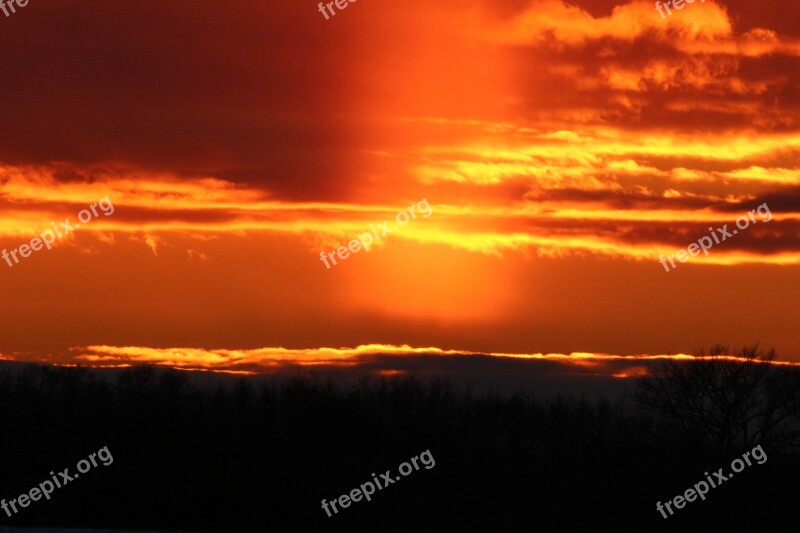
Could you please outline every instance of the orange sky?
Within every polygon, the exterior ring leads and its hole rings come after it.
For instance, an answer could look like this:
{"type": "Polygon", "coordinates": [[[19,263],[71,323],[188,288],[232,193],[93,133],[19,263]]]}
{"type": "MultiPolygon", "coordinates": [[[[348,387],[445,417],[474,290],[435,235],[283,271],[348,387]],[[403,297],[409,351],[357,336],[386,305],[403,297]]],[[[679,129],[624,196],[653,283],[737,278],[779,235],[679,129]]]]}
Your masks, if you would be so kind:
{"type": "Polygon", "coordinates": [[[800,48],[799,5],[766,1],[693,4],[663,20],[649,2],[484,0],[364,1],[326,21],[311,0],[284,2],[177,0],[156,3],[47,0],[0,21],[4,83],[0,88],[0,247],[14,250],[51,226],[107,196],[115,214],[94,219],[48,251],[38,251],[12,268],[0,261],[4,321],[0,321],[0,354],[10,359],[95,362],[153,361],[183,367],[176,353],[209,368],[220,354],[242,353],[260,362],[343,357],[332,348],[380,345],[473,352],[504,354],[681,354],[720,342],[737,346],[759,340],[787,359],[800,361],[798,259],[800,255],[800,48]],[[425,198],[433,215],[413,220],[366,253],[356,253],[328,271],[319,258],[425,198]],[[658,261],[765,202],[773,215],[667,274],[658,261]]]}

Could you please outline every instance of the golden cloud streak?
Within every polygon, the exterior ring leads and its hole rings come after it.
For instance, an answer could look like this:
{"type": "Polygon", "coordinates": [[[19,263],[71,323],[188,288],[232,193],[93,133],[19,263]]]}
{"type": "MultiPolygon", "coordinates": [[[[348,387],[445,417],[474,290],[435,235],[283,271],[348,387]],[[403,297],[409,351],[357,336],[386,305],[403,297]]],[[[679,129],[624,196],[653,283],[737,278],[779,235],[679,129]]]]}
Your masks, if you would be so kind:
{"type": "MultiPolygon", "coordinates": [[[[242,350],[187,348],[154,348],[130,346],[126,347],[101,345],[71,348],[71,352],[77,352],[73,359],[87,365],[100,367],[150,364],[188,370],[231,371],[266,373],[291,366],[309,367],[314,366],[355,367],[370,361],[372,356],[387,356],[398,357],[418,355],[435,357],[458,356],[484,356],[530,360],[549,361],[578,366],[595,366],[614,361],[635,363],[664,360],[688,361],[711,360],[743,361],[747,359],[730,355],[710,356],[696,356],[684,354],[666,355],[662,354],[616,355],[601,353],[575,352],[569,354],[551,353],[523,353],[479,352],[464,350],[449,350],[433,347],[413,347],[406,345],[368,344],[350,348],[287,349],[279,347],[242,350]]],[[[771,364],[796,366],[800,364],[786,361],[775,361],[771,364]]]]}
{"type": "MultiPolygon", "coordinates": [[[[162,176],[142,176],[114,181],[108,176],[89,182],[61,184],[53,177],[53,170],[34,169],[30,176],[16,167],[0,168],[6,184],[0,197],[9,205],[0,221],[0,237],[29,239],[49,227],[48,221],[74,217],[79,210],[107,195],[115,205],[114,216],[95,218],[78,231],[95,235],[104,243],[114,246],[114,233],[126,233],[155,253],[173,235],[183,234],[200,240],[220,234],[246,235],[264,232],[299,236],[315,250],[353,240],[406,208],[408,204],[394,206],[346,203],[266,201],[267,193],[234,185],[219,179],[179,180],[174,178],[164,181],[162,176]]],[[[651,242],[626,242],[596,228],[598,223],[685,223],[730,224],[736,215],[704,209],[687,211],[672,209],[612,209],[599,201],[583,203],[581,209],[568,202],[524,201],[509,205],[460,205],[438,204],[431,198],[432,215],[425,219],[421,215],[390,237],[422,245],[432,245],[496,256],[509,252],[535,251],[542,256],[562,256],[575,253],[653,261],[674,246],[651,242]],[[573,221],[568,227],[558,226],[559,221],[573,221]]],[[[727,265],[754,263],[785,265],[798,263],[800,252],[788,251],[772,254],[720,248],[712,255],[695,258],[696,263],[727,265]]],[[[782,169],[773,177],[765,167],[750,166],[746,170],[726,172],[727,178],[784,184],[799,179],[791,169],[782,169]]],[[[508,157],[516,160],[532,157],[530,153],[501,150],[496,157],[489,147],[474,148],[474,155],[484,158],[508,157]]],[[[605,167],[619,173],[639,174],[644,167],[629,161],[611,161],[605,167]]],[[[564,139],[584,138],[576,132],[559,131],[541,135],[559,143],[564,139]]],[[[774,213],[775,222],[800,220],[800,213],[774,213]]],[[[698,196],[668,188],[663,197],[698,196]]],[[[778,138],[761,140],[769,150],[778,148],[778,138]]],[[[568,165],[567,147],[554,146],[566,159],[560,162],[568,165]]],[[[70,244],[79,237],[71,235],[60,244],[70,244]]],[[[597,155],[587,154],[584,163],[590,163],[597,155]]],[[[580,172],[574,172],[575,184],[581,183],[580,172]]],[[[595,188],[583,178],[584,190],[595,188]]],[[[743,200],[741,196],[728,198],[730,202],[743,200]]],[[[695,179],[683,173],[679,180],[695,179]]],[[[388,246],[383,239],[373,246],[388,246]]],[[[752,146],[742,144],[743,149],[752,152],[752,146]]]]}
{"type": "Polygon", "coordinates": [[[482,37],[493,42],[510,45],[526,45],[553,46],[553,39],[558,46],[581,46],[591,41],[611,39],[627,43],[647,37],[687,54],[720,54],[743,57],[758,57],[771,54],[800,55],[800,40],[792,37],[781,36],[768,29],[756,28],[737,35],[734,30],[734,23],[724,5],[709,1],[686,6],[679,16],[660,17],[654,9],[654,3],[649,0],[637,0],[614,7],[610,16],[594,17],[585,10],[558,0],[543,0],[510,21],[489,25],[482,37]]]}

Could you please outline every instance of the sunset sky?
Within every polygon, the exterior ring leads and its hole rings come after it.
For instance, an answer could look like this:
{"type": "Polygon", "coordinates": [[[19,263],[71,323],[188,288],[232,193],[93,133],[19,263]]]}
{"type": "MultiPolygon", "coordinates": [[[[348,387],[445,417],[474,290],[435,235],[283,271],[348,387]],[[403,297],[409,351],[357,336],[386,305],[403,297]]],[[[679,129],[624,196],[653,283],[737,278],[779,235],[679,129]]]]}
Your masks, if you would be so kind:
{"type": "Polygon", "coordinates": [[[573,358],[694,353],[700,346],[760,342],[788,360],[800,361],[800,270],[800,4],[770,0],[693,3],[663,19],[652,2],[493,0],[359,0],[326,21],[313,0],[220,2],[177,0],[159,2],[34,0],[11,17],[0,16],[0,247],[12,250],[106,196],[115,212],[82,225],[74,234],[10,267],[0,261],[3,315],[0,325],[0,357],[13,360],[113,364],[148,362],[196,368],[265,370],[285,363],[356,363],[363,354],[387,353],[395,357],[425,353],[584,354],[573,358]],[[414,219],[373,247],[325,269],[319,253],[333,251],[424,198],[432,208],[431,217],[414,219]],[[765,202],[773,215],[667,273],[658,261],[704,236],[765,202]]]}

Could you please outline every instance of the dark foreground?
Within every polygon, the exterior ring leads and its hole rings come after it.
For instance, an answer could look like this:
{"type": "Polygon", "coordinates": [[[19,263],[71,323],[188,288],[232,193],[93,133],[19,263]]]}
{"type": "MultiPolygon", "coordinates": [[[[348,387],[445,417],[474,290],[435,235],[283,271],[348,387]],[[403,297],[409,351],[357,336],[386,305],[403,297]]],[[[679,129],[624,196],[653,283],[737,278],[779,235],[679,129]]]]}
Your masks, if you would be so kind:
{"type": "Polygon", "coordinates": [[[800,460],[785,446],[764,444],[767,461],[751,466],[665,520],[656,510],[656,502],[670,500],[721,467],[730,472],[730,462],[750,448],[715,452],[655,423],[630,401],[564,399],[536,400],[533,394],[479,395],[441,381],[402,379],[371,381],[347,387],[302,379],[274,385],[244,380],[200,386],[189,383],[186,374],[149,368],[130,369],[112,374],[84,369],[31,366],[21,371],[0,371],[0,411],[2,415],[0,498],[13,500],[66,468],[75,473],[77,463],[105,446],[114,462],[101,463],[45,498],[31,503],[10,518],[0,510],[0,526],[203,531],[583,531],[796,531],[800,515],[792,488],[800,470],[800,460]],[[321,506],[390,470],[394,478],[400,464],[428,450],[436,466],[422,467],[372,495],[371,501],[353,502],[329,518],[321,506]]]}

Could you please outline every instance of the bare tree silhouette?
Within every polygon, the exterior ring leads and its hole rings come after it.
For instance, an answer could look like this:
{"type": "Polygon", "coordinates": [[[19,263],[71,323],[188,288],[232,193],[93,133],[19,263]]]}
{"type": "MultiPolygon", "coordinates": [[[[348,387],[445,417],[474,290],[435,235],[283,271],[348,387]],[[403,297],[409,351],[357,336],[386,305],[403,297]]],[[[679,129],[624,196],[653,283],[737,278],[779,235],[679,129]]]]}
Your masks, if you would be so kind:
{"type": "Polygon", "coordinates": [[[781,368],[774,364],[775,349],[764,352],[756,344],[732,353],[728,346],[716,345],[707,352],[701,350],[699,354],[704,359],[693,361],[670,361],[650,367],[649,374],[639,380],[635,397],[640,406],[654,415],[658,421],[690,443],[719,453],[726,454],[762,443],[796,444],[798,436],[797,426],[800,404],[796,386],[797,374],[793,369],[781,368]]]}

